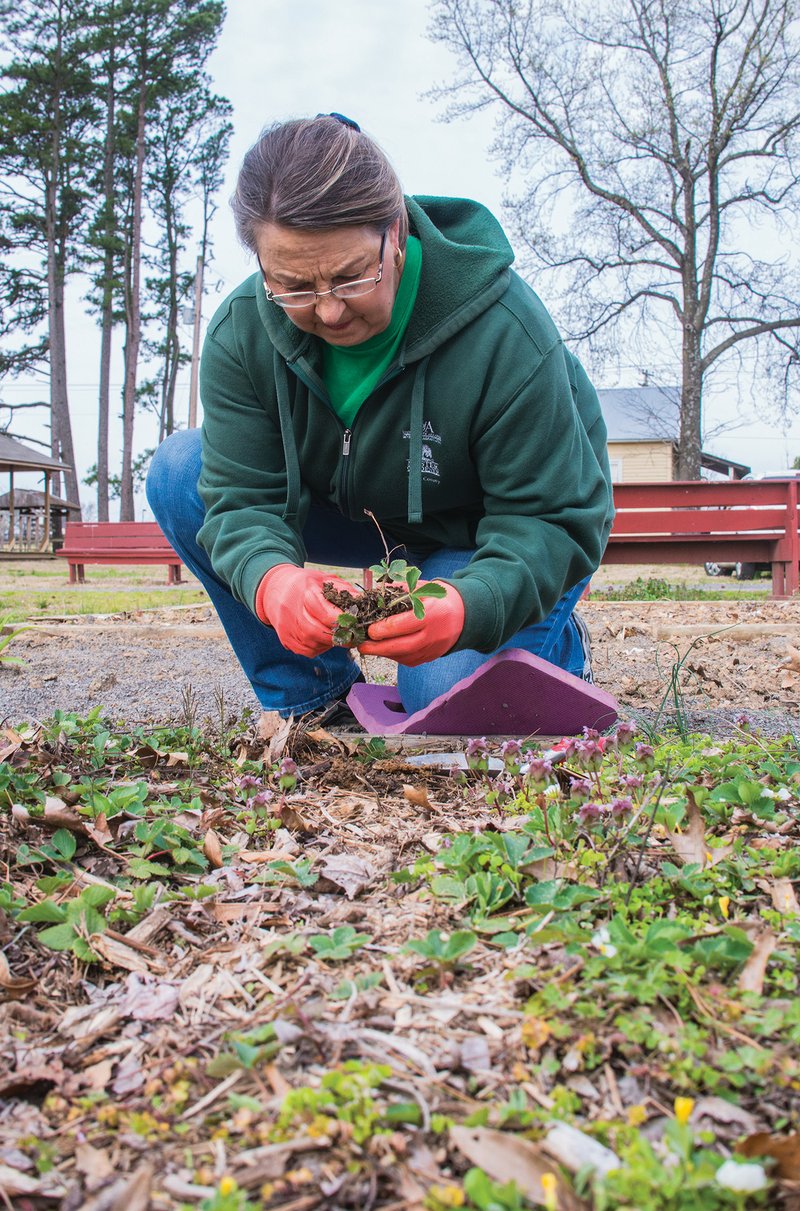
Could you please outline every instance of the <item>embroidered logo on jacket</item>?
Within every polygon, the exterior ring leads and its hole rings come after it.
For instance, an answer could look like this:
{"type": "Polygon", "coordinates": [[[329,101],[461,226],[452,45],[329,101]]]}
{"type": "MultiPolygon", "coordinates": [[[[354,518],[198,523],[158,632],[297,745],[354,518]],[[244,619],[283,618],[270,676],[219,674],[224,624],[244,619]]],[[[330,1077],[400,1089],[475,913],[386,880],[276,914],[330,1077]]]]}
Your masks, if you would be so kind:
{"type": "MultiPolygon", "coordinates": [[[[426,482],[440,482],[440,472],[439,465],[434,456],[431,443],[441,444],[442,440],[441,435],[435,432],[430,421],[426,420],[423,425],[422,435],[423,439],[421,454],[421,471],[423,478],[426,482]]],[[[403,430],[403,439],[410,441],[411,437],[410,430],[403,430]]],[[[411,470],[410,457],[407,461],[407,471],[411,470]]]]}

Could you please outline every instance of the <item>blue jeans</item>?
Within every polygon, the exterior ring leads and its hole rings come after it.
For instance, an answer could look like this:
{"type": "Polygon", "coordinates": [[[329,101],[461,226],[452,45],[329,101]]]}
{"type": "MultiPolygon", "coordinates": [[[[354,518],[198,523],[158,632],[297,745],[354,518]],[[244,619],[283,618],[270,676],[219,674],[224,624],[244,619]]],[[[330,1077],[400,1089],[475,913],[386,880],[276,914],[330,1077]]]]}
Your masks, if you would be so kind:
{"type": "MultiPolygon", "coordinates": [[[[233,596],[227,584],[217,576],[204,549],[195,540],[204,518],[204,507],[196,489],[201,467],[201,441],[198,429],[174,433],[157,448],[147,477],[147,497],[154,516],[174,549],[207,590],[236,656],[263,709],[277,711],[284,717],[316,710],[345,695],[360,672],[348,649],[333,648],[314,659],[295,655],[283,647],[274,630],[263,623],[233,596]]],[[[309,562],[326,566],[364,567],[379,561],[385,553],[372,523],[351,521],[323,502],[312,506],[303,535],[309,562]]],[[[542,622],[523,628],[501,647],[525,649],[580,677],[584,674],[585,653],[572,612],[585,586],[584,580],[561,598],[552,613],[542,622]]],[[[398,665],[398,687],[404,708],[411,713],[420,710],[486,661],[487,655],[467,648],[414,668],[398,665]]],[[[424,579],[446,578],[470,561],[472,550],[442,549],[418,562],[424,579]]]]}

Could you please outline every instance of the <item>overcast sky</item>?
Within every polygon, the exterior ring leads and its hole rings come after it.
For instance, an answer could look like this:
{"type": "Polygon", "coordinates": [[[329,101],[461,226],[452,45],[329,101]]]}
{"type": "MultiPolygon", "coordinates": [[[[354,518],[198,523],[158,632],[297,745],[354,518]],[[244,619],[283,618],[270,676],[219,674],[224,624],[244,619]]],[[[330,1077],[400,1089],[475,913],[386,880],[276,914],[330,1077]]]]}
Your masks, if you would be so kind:
{"type": "MultiPolygon", "coordinates": [[[[228,172],[214,225],[214,262],[209,274],[203,317],[207,320],[226,293],[254,269],[237,241],[227,201],[243,155],[266,122],[336,110],[352,116],[380,142],[394,163],[407,192],[470,196],[484,202],[501,217],[503,185],[487,155],[492,136],[492,116],[487,110],[451,125],[438,120],[442,108],[421,96],[431,85],[451,81],[456,67],[449,51],[426,38],[428,0],[407,0],[391,5],[368,0],[301,0],[228,0],[228,14],[220,42],[208,65],[218,91],[233,103],[235,130],[228,172]]],[[[86,323],[74,332],[69,351],[69,377],[75,441],[81,478],[96,456],[98,351],[92,324],[86,323]]],[[[758,422],[722,435],[706,444],[709,449],[762,470],[782,468],[800,452],[800,422],[785,436],[777,426],[758,422]]],[[[709,420],[737,413],[734,370],[725,379],[729,402],[711,405],[709,420]]],[[[635,385],[639,380],[636,369],[622,366],[621,376],[610,370],[599,386],[635,385]]],[[[155,443],[154,425],[147,417],[137,418],[136,451],[155,443]]],[[[184,425],[188,411],[188,374],[178,393],[177,416],[184,425]]],[[[115,348],[115,400],[122,382],[119,339],[115,348]]],[[[32,398],[31,392],[12,386],[8,399],[32,398]]],[[[80,288],[72,287],[69,307],[80,307],[80,288]]],[[[92,489],[81,488],[83,503],[91,501],[92,489]]],[[[190,249],[186,263],[193,263],[194,249],[190,249]]]]}

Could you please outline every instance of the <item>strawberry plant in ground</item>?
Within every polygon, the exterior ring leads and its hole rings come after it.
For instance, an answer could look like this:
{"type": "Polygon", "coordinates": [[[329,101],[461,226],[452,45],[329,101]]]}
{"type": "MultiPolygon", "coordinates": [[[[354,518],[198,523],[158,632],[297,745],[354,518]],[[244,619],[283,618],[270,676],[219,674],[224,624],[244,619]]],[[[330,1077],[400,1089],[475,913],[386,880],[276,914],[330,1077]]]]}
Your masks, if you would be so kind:
{"type": "Polygon", "coordinates": [[[0,733],[0,1055],[0,1200],[20,1211],[50,1208],[362,1209],[634,1208],[638,1211],[797,1206],[800,1187],[800,1004],[797,991],[800,933],[800,753],[793,737],[772,741],[745,731],[733,742],[697,736],[647,743],[626,724],[608,741],[592,735],[574,741],[558,766],[514,742],[466,745],[467,771],[409,766],[380,742],[294,728],[265,715],[256,726],[125,728],[93,715],[66,715],[0,733]]]}

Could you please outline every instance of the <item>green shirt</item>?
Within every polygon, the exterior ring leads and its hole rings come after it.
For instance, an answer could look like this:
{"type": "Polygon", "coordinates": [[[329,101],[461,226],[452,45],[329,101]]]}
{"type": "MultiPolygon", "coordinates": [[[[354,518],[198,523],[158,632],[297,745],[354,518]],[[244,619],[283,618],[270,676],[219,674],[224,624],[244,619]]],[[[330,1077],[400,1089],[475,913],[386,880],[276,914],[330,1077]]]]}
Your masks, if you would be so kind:
{"type": "Polygon", "coordinates": [[[406,261],[388,327],[382,332],[357,345],[342,348],[325,343],[323,351],[323,377],[334,411],[345,426],[350,427],[362,404],[373,390],[389,366],[405,333],[415,302],[422,269],[422,250],[420,240],[409,235],[406,247],[406,261]]]}

